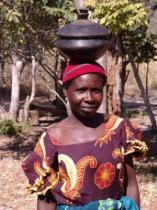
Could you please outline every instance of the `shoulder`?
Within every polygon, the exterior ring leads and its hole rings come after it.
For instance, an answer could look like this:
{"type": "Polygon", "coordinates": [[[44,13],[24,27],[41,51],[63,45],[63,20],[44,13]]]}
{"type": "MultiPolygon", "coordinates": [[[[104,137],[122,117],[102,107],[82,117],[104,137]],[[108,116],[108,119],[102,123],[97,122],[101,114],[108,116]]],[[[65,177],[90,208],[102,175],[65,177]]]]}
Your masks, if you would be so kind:
{"type": "Polygon", "coordinates": [[[64,128],[65,127],[66,127],[68,120],[68,118],[66,118],[50,126],[47,130],[47,131],[50,135],[51,132],[55,132],[64,128]]]}
{"type": "Polygon", "coordinates": [[[120,117],[116,115],[109,115],[107,120],[105,124],[105,128],[111,130],[117,130],[117,129],[128,133],[130,131],[137,133],[135,132],[140,132],[139,126],[131,122],[131,120],[127,118],[120,117]]]}
{"type": "Polygon", "coordinates": [[[105,127],[108,128],[115,129],[119,127],[119,126],[123,126],[125,122],[124,118],[122,118],[116,115],[108,115],[107,122],[106,120],[105,127]]]}
{"type": "Polygon", "coordinates": [[[135,129],[139,129],[139,126],[131,121],[129,118],[117,116],[118,115],[109,115],[108,118],[107,122],[108,124],[117,125],[116,127],[118,126],[122,126],[122,128],[125,128],[126,126],[129,127],[127,126],[132,127],[135,129]]]}
{"type": "Polygon", "coordinates": [[[62,139],[63,134],[65,129],[66,129],[67,122],[67,118],[65,118],[65,119],[49,127],[46,131],[46,132],[50,139],[53,139],[59,141],[61,139],[62,139]]]}

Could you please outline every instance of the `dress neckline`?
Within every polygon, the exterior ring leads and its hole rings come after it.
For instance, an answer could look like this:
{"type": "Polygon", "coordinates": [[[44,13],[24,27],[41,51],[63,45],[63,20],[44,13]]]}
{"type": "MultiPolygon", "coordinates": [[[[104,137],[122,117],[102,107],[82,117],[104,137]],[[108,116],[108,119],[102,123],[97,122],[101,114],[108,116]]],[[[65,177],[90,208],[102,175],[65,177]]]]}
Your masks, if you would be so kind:
{"type": "Polygon", "coordinates": [[[110,131],[116,122],[118,118],[118,116],[114,115],[110,115],[106,123],[105,121],[103,124],[104,130],[103,134],[99,137],[93,140],[83,142],[73,143],[67,144],[63,144],[58,140],[52,137],[51,141],[54,145],[67,147],[69,146],[80,145],[91,144],[95,143],[95,145],[100,141],[105,138],[106,134],[110,131]]]}

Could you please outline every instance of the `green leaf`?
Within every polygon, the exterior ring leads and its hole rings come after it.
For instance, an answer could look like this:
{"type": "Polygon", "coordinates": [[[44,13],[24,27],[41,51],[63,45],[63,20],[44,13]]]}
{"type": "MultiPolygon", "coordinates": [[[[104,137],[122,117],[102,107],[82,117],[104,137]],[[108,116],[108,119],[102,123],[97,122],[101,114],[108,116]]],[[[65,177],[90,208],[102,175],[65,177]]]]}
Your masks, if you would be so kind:
{"type": "Polygon", "coordinates": [[[92,1],[88,0],[85,0],[85,4],[90,8],[91,6],[93,11],[93,17],[97,19],[99,19],[100,23],[107,27],[112,31],[117,31],[130,30],[131,28],[135,28],[140,25],[145,25],[147,22],[147,15],[144,7],[142,3],[130,3],[130,1],[126,0],[117,1],[117,0],[101,0],[96,1],[95,5],[93,8],[92,5],[92,1]]]}

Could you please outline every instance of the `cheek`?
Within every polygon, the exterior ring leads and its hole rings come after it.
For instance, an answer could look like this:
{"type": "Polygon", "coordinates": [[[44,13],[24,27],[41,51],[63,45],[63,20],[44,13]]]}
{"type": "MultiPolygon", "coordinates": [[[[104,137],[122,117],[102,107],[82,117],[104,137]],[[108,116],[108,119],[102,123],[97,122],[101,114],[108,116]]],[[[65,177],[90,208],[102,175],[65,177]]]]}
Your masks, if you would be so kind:
{"type": "Polygon", "coordinates": [[[96,100],[99,104],[100,103],[103,101],[103,94],[98,95],[96,96],[96,100]]]}
{"type": "Polygon", "coordinates": [[[74,105],[75,105],[79,104],[82,99],[81,95],[77,94],[73,94],[75,93],[71,94],[68,98],[69,102],[71,106],[74,105]]]}

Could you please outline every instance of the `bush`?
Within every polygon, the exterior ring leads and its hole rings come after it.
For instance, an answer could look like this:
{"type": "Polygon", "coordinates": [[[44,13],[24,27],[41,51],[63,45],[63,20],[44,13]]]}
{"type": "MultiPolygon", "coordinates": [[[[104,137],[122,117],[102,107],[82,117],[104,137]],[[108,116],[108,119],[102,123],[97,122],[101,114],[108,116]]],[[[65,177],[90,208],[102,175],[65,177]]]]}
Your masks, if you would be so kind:
{"type": "Polygon", "coordinates": [[[16,135],[22,131],[22,126],[14,121],[10,119],[3,119],[1,120],[0,121],[0,134],[2,135],[6,135],[11,136],[16,135]]]}

